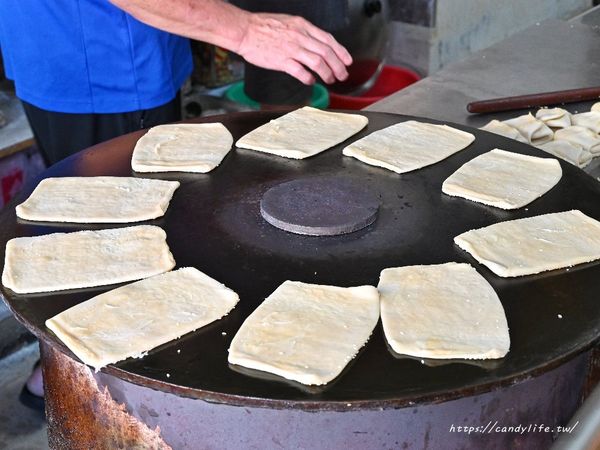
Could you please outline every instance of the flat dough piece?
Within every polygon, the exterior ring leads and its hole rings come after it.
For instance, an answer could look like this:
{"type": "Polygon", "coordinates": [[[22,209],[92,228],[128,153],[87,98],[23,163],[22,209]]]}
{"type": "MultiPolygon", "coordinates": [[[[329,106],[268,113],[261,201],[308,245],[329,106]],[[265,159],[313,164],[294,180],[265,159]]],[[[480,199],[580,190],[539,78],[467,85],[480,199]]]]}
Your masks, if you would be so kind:
{"type": "Polygon", "coordinates": [[[518,154],[498,149],[494,149],[473,159],[462,166],[443,182],[442,190],[445,194],[464,198],[481,203],[505,209],[514,209],[523,207],[543,195],[559,182],[562,176],[562,170],[558,161],[552,158],[541,158],[518,154]]]}
{"type": "Polygon", "coordinates": [[[600,134],[600,111],[592,111],[584,113],[574,114],[572,117],[572,121],[573,125],[580,126],[587,128],[596,134],[600,134]]]}
{"type": "Polygon", "coordinates": [[[591,111],[600,111],[600,102],[597,102],[593,104],[591,108],[591,111]]]}
{"type": "Polygon", "coordinates": [[[103,176],[99,177],[78,177],[48,178],[41,181],[28,199],[16,207],[16,213],[19,218],[35,221],[89,223],[121,223],[148,220],[163,216],[175,191],[179,186],[180,182],[128,177],[116,177],[103,176]]]}
{"type": "Polygon", "coordinates": [[[365,286],[346,288],[285,281],[247,318],[231,342],[228,359],[230,363],[268,372],[309,385],[323,385],[334,379],[368,340],[379,318],[379,294],[374,286],[365,286]]]}
{"type": "Polygon", "coordinates": [[[148,351],[217,320],[230,312],[240,299],[235,292],[194,268],[188,267],[142,280],[104,293],[71,308],[46,321],[46,326],[54,332],[80,360],[98,370],[107,365],[132,357],[136,358],[143,357],[148,351]]]}
{"type": "Polygon", "coordinates": [[[560,108],[542,108],[537,111],[535,117],[545,123],[548,127],[555,128],[564,128],[572,125],[571,120],[571,114],[564,109],[560,108]]]}
{"type": "Polygon", "coordinates": [[[486,266],[493,272],[502,277],[511,277],[534,274],[545,271],[567,267],[600,259],[600,223],[577,210],[565,211],[498,223],[482,228],[469,231],[454,238],[454,242],[461,248],[467,251],[478,261],[486,266]]]}
{"type": "Polygon", "coordinates": [[[254,150],[294,159],[303,159],[320,153],[344,141],[364,128],[368,123],[368,118],[359,114],[334,113],[309,107],[304,107],[286,114],[259,127],[245,135],[236,142],[236,147],[254,150]]]}
{"type": "Polygon", "coordinates": [[[565,140],[579,145],[591,153],[593,157],[600,155],[600,137],[588,128],[581,126],[573,126],[558,130],[557,130],[554,137],[555,140],[565,140]]]}
{"type": "Polygon", "coordinates": [[[106,285],[141,279],[171,270],[174,266],[175,262],[166,242],[166,234],[161,228],[154,226],[142,225],[131,227],[110,229],[95,231],[81,231],[69,233],[56,233],[35,237],[24,237],[11,239],[6,246],[4,270],[2,276],[3,285],[17,293],[31,293],[46,292],[106,285]]]}
{"type": "Polygon", "coordinates": [[[494,119],[489,122],[484,126],[479,129],[490,132],[510,138],[521,142],[528,143],[527,139],[526,139],[520,134],[518,130],[498,120],[494,119]]]}
{"type": "Polygon", "coordinates": [[[540,120],[538,120],[530,114],[520,116],[515,118],[503,121],[505,124],[515,128],[523,135],[530,144],[537,145],[550,141],[553,137],[553,132],[545,123],[540,120]]]}
{"type": "Polygon", "coordinates": [[[454,359],[477,359],[500,358],[508,353],[510,346],[508,325],[502,305],[492,286],[470,265],[451,262],[446,264],[411,266],[383,269],[378,285],[381,301],[381,317],[386,339],[396,353],[425,358],[454,359]]]}
{"type": "Polygon", "coordinates": [[[584,149],[581,145],[565,140],[555,140],[536,146],[540,149],[564,160],[580,168],[587,166],[592,161],[592,156],[590,152],[584,149]]]}
{"type": "Polygon", "coordinates": [[[343,155],[354,157],[368,164],[388,169],[397,173],[403,173],[418,169],[438,162],[465,148],[476,139],[472,134],[444,125],[437,125],[419,122],[411,120],[393,125],[384,129],[376,131],[344,148],[343,155]]]}
{"type": "Polygon", "coordinates": [[[224,125],[220,123],[207,123],[203,124],[176,124],[162,125],[151,128],[136,144],[132,157],[132,169],[137,172],[166,172],[175,171],[205,173],[209,172],[218,166],[230,150],[233,142],[233,137],[224,125]]]}

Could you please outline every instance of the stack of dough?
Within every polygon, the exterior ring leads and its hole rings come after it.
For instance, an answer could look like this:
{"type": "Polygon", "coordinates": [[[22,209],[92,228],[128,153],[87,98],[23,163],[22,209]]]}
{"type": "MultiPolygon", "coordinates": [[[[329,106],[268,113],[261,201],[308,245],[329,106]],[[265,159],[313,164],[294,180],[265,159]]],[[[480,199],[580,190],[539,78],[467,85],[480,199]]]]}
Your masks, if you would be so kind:
{"type": "Polygon", "coordinates": [[[562,175],[562,170],[559,163],[556,159],[534,157],[505,151],[500,149],[495,149],[473,159],[462,166],[442,183],[442,191],[448,195],[462,197],[477,202],[505,209],[514,209],[523,207],[544,194],[559,182],[562,175]]]}
{"type": "Polygon", "coordinates": [[[455,358],[476,359],[501,358],[509,352],[510,342],[507,322],[502,305],[497,295],[489,283],[468,264],[449,263],[437,265],[428,265],[388,268],[381,272],[378,288],[381,298],[381,316],[386,339],[396,353],[425,358],[455,358]]]}
{"type": "Polygon", "coordinates": [[[368,340],[379,318],[379,293],[373,285],[347,288],[285,281],[247,318],[233,339],[229,351],[229,363],[268,372],[309,385],[320,385],[328,383],[338,375],[368,340]]]}
{"type": "Polygon", "coordinates": [[[359,114],[350,114],[329,112],[309,107],[304,107],[284,115],[265,124],[245,135],[236,142],[236,147],[254,150],[294,159],[303,159],[320,153],[344,141],[364,128],[368,123],[368,118],[359,114]]]}
{"type": "Polygon", "coordinates": [[[176,124],[162,125],[151,128],[137,143],[134,149],[131,162],[133,170],[137,172],[162,172],[177,171],[203,173],[209,172],[218,166],[232,147],[233,139],[230,133],[222,123],[206,123],[204,124],[176,124]]]}
{"type": "Polygon", "coordinates": [[[561,108],[542,108],[537,111],[535,117],[540,120],[544,122],[548,127],[555,129],[560,128],[564,128],[572,125],[571,120],[571,114],[567,111],[561,108]]]}
{"type": "Polygon", "coordinates": [[[507,137],[521,142],[528,143],[527,139],[525,139],[517,129],[508,125],[503,122],[494,119],[484,126],[479,129],[507,137]]]}
{"type": "Polygon", "coordinates": [[[577,126],[581,126],[587,128],[597,135],[600,134],[600,111],[591,111],[586,113],[574,114],[572,117],[572,124],[577,126]]]}
{"type": "Polygon", "coordinates": [[[555,141],[566,141],[572,144],[580,146],[584,150],[590,153],[592,157],[600,156],[600,137],[588,128],[574,125],[557,131],[555,134],[555,141]]]}
{"type": "Polygon", "coordinates": [[[454,238],[455,243],[496,274],[503,277],[511,277],[534,274],[545,271],[563,268],[600,259],[600,223],[577,210],[565,211],[498,223],[482,228],[469,231],[454,238]]]}
{"type": "Polygon", "coordinates": [[[159,275],[109,291],[77,305],[47,320],[46,324],[69,348],[82,361],[98,370],[108,364],[115,363],[130,357],[141,357],[150,350],[219,319],[230,312],[239,300],[238,294],[194,268],[183,268],[178,270],[159,275]]]}
{"type": "Polygon", "coordinates": [[[69,233],[56,233],[35,237],[24,237],[11,239],[6,246],[4,270],[2,276],[3,285],[17,293],[36,293],[107,285],[141,279],[171,270],[176,264],[166,242],[166,234],[161,228],[154,226],[142,225],[138,226],[94,231],[81,231],[69,233]]]}
{"type": "Polygon", "coordinates": [[[553,139],[553,131],[542,121],[537,119],[530,114],[527,114],[513,119],[505,120],[504,124],[508,125],[514,128],[532,145],[540,145],[553,139]]]}
{"type": "Polygon", "coordinates": [[[592,106],[592,111],[578,114],[571,114],[563,108],[542,108],[537,111],[535,118],[530,114],[521,116],[501,122],[497,120],[492,120],[480,129],[521,141],[525,141],[580,168],[587,166],[595,156],[600,155],[600,102],[592,106]]]}
{"type": "Polygon", "coordinates": [[[472,134],[444,125],[439,125],[417,122],[411,120],[394,125],[372,133],[367,136],[352,143],[343,149],[343,155],[354,157],[368,164],[388,169],[397,173],[403,173],[415,170],[438,162],[465,148],[473,142],[475,138],[472,134]]]}
{"type": "Polygon", "coordinates": [[[580,168],[587,166],[592,161],[592,155],[589,151],[584,150],[582,146],[576,143],[565,140],[554,140],[538,146],[538,147],[546,152],[562,159],[580,168]]]}
{"type": "Polygon", "coordinates": [[[175,190],[179,187],[180,182],[128,177],[115,177],[102,176],[98,177],[74,177],[50,178],[42,180],[27,200],[16,207],[16,215],[24,220],[85,223],[114,223],[133,222],[153,219],[164,215],[175,190]]]}

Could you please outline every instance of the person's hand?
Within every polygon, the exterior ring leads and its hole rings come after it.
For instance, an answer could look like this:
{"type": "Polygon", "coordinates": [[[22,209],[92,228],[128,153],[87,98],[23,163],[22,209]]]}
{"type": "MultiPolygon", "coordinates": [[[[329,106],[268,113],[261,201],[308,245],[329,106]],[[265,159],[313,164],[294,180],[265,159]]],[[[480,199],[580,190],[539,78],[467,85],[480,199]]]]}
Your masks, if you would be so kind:
{"type": "Polygon", "coordinates": [[[345,68],[353,62],[349,52],[335,40],[332,35],[320,29],[301,17],[281,14],[272,14],[257,13],[248,15],[248,23],[237,51],[249,63],[268,69],[283,71],[296,78],[306,85],[315,83],[315,77],[310,71],[315,72],[325,83],[332,83],[338,80],[345,80],[349,74],[345,68]]]}

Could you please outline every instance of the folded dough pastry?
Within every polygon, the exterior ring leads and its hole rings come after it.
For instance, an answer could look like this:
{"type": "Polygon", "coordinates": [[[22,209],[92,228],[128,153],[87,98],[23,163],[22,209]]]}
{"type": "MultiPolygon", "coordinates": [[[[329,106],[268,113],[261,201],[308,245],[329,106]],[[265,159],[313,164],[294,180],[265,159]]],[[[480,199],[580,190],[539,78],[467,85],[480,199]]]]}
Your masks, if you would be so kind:
{"type": "Polygon", "coordinates": [[[466,232],[454,238],[454,242],[497,275],[504,277],[511,277],[534,274],[545,271],[567,267],[600,259],[600,223],[577,210],[572,210],[567,212],[553,213],[499,223],[466,232]]]}
{"type": "Polygon", "coordinates": [[[484,126],[479,129],[490,132],[510,138],[521,142],[528,143],[527,139],[526,139],[520,134],[518,130],[498,120],[494,119],[489,122],[484,126]]]}
{"type": "Polygon", "coordinates": [[[175,262],[166,242],[166,234],[161,228],[154,226],[142,225],[138,226],[92,231],[81,231],[69,233],[57,233],[35,237],[23,237],[11,239],[6,245],[4,269],[2,276],[3,285],[17,293],[38,293],[106,285],[141,279],[171,270],[174,266],[175,262]]]}
{"type": "Polygon", "coordinates": [[[348,145],[343,151],[344,155],[354,157],[365,163],[401,173],[412,171],[438,162],[465,148],[473,142],[475,138],[472,134],[444,125],[438,125],[418,122],[412,120],[393,125],[389,127],[376,131],[348,145]]]}
{"type": "Polygon", "coordinates": [[[73,222],[80,223],[114,223],[133,222],[153,219],[164,215],[175,190],[179,187],[180,182],[128,177],[120,177],[101,176],[97,177],[74,177],[48,178],[41,181],[27,200],[16,207],[16,213],[19,218],[35,221],[73,222]]]}
{"type": "Polygon", "coordinates": [[[247,318],[232,341],[229,350],[229,363],[268,372],[309,385],[319,385],[326,384],[337,376],[368,340],[379,318],[379,294],[374,286],[364,286],[347,288],[285,281],[247,318]]]}
{"type": "Polygon", "coordinates": [[[194,268],[189,267],[151,277],[104,293],[68,309],[46,321],[46,326],[54,332],[80,360],[98,370],[105,366],[131,357],[138,358],[143,356],[150,350],[219,319],[230,312],[240,299],[237,294],[220,283],[194,268]]]}
{"type": "Polygon", "coordinates": [[[587,128],[596,134],[600,134],[600,111],[592,111],[584,113],[574,114],[572,117],[572,121],[573,125],[580,126],[587,128]]]}
{"type": "Polygon", "coordinates": [[[453,358],[476,359],[501,358],[509,352],[510,342],[507,321],[501,302],[491,285],[470,265],[451,262],[446,264],[409,266],[385,269],[381,272],[378,288],[381,300],[381,317],[386,339],[396,353],[425,358],[453,358]]]}
{"type": "Polygon", "coordinates": [[[368,123],[368,118],[359,114],[353,114],[329,112],[309,107],[304,107],[286,114],[259,127],[245,135],[236,142],[236,147],[249,149],[295,159],[303,159],[320,153],[344,141],[364,128],[368,123]]]}
{"type": "Polygon", "coordinates": [[[580,126],[573,126],[558,130],[557,130],[554,136],[554,140],[565,140],[579,145],[591,153],[593,157],[600,155],[600,137],[588,128],[580,126]]]}
{"type": "Polygon", "coordinates": [[[162,125],[151,128],[136,144],[132,157],[132,169],[137,172],[163,172],[176,171],[206,173],[217,167],[232,147],[233,139],[230,133],[222,123],[205,123],[203,124],[176,124],[162,125]]]}
{"type": "Polygon", "coordinates": [[[552,158],[541,158],[509,152],[499,149],[494,149],[467,162],[445,180],[442,186],[442,191],[448,195],[462,197],[477,202],[505,209],[514,209],[523,207],[544,194],[557,184],[562,176],[562,170],[558,161],[552,158]]]}
{"type": "Polygon", "coordinates": [[[543,121],[548,127],[555,128],[563,128],[571,126],[571,114],[564,109],[560,108],[542,108],[537,111],[535,117],[539,120],[543,121]]]}
{"type": "Polygon", "coordinates": [[[552,140],[553,132],[545,123],[540,120],[538,120],[530,114],[520,116],[515,118],[503,121],[505,124],[515,128],[525,137],[528,142],[534,145],[538,145],[552,140]]]}
{"type": "Polygon", "coordinates": [[[564,140],[555,140],[536,146],[540,149],[564,160],[580,168],[587,166],[592,161],[592,156],[590,152],[586,150],[580,145],[576,143],[564,140]]]}

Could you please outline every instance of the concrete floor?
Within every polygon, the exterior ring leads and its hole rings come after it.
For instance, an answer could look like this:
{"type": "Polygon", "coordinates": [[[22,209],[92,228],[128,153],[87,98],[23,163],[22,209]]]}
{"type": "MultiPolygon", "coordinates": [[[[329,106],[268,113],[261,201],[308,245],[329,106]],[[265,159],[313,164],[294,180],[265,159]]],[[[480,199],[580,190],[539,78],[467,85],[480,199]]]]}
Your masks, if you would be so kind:
{"type": "Polygon", "coordinates": [[[39,357],[39,351],[37,342],[27,346],[16,352],[0,360],[0,449],[13,450],[41,450],[48,449],[45,418],[43,413],[32,410],[19,403],[19,394],[30,372],[32,367],[39,357]]]}

